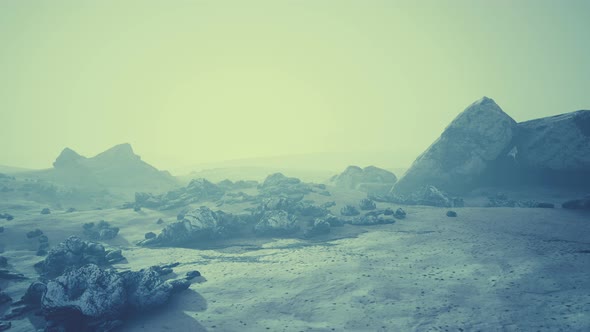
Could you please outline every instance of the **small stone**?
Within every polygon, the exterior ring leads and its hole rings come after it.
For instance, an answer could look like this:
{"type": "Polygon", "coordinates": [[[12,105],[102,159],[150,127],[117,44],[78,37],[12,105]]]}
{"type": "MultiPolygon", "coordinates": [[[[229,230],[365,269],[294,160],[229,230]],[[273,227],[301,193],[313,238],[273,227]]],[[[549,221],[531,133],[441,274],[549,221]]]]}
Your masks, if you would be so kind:
{"type": "Polygon", "coordinates": [[[454,211],[450,210],[446,212],[446,216],[449,217],[457,217],[457,213],[454,211]]]}
{"type": "Polygon", "coordinates": [[[49,208],[45,208],[41,210],[40,214],[45,215],[47,215],[51,213],[50,209],[49,208]]]}
{"type": "Polygon", "coordinates": [[[144,238],[147,239],[151,239],[156,237],[156,234],[153,232],[147,232],[149,233],[145,233],[144,238]]]}

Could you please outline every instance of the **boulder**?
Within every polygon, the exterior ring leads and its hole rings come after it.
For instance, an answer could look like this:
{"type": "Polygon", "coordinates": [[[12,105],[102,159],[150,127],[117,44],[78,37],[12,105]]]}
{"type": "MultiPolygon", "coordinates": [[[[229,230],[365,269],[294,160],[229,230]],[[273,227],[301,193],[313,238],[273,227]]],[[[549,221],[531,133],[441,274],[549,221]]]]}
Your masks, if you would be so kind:
{"type": "Polygon", "coordinates": [[[275,236],[288,235],[297,232],[299,228],[296,217],[282,210],[276,210],[272,211],[268,211],[264,212],[259,222],[255,225],[254,230],[257,235],[270,236],[275,236]]]}
{"type": "Polygon", "coordinates": [[[446,216],[449,217],[457,217],[457,213],[454,211],[450,210],[446,212],[446,216]]]}
{"type": "Polygon", "coordinates": [[[375,210],[376,208],[376,203],[372,200],[368,198],[365,198],[361,200],[359,205],[360,209],[365,211],[368,210],[375,210]]]}
{"type": "Polygon", "coordinates": [[[369,193],[380,194],[387,193],[397,181],[397,178],[394,173],[374,166],[370,166],[363,168],[356,166],[348,166],[342,173],[331,178],[330,182],[334,185],[341,188],[357,190],[369,193]]]}
{"type": "Polygon", "coordinates": [[[406,212],[401,208],[399,208],[395,211],[394,216],[395,218],[400,219],[405,219],[406,215],[406,212]]]}
{"type": "Polygon", "coordinates": [[[35,230],[27,232],[26,235],[26,237],[30,239],[32,238],[41,236],[44,233],[39,229],[35,229],[35,230]]]}
{"type": "Polygon", "coordinates": [[[185,213],[180,221],[168,225],[163,229],[161,233],[154,238],[143,240],[140,244],[149,246],[162,245],[184,245],[197,244],[202,241],[208,241],[228,237],[235,233],[243,224],[241,217],[219,211],[213,211],[204,206],[199,208],[191,210],[185,213]]]}
{"type": "Polygon", "coordinates": [[[280,173],[276,173],[269,175],[259,187],[260,194],[267,197],[270,197],[279,195],[291,197],[301,197],[313,191],[312,186],[302,182],[300,179],[293,177],[288,177],[280,173]]]}
{"type": "Polygon", "coordinates": [[[590,195],[587,196],[581,199],[570,200],[563,203],[562,206],[563,208],[567,209],[586,210],[590,210],[590,195]]]}
{"type": "Polygon", "coordinates": [[[341,208],[340,213],[343,216],[356,216],[360,214],[360,213],[357,208],[351,205],[345,205],[345,206],[341,208]]]}
{"type": "Polygon", "coordinates": [[[50,212],[52,211],[48,208],[43,208],[40,213],[40,214],[45,215],[52,213],[50,212]]]}
{"type": "Polygon", "coordinates": [[[111,259],[107,257],[107,253],[104,247],[98,243],[86,241],[74,236],[71,236],[63,242],[52,248],[48,253],[44,260],[36,264],[35,267],[39,273],[48,278],[53,278],[63,274],[67,269],[76,268],[89,264],[95,264],[101,266],[107,265],[111,259]]]}
{"type": "Polygon", "coordinates": [[[314,222],[312,228],[306,231],[305,236],[308,237],[312,237],[326,234],[330,233],[331,227],[331,225],[326,219],[322,218],[317,218],[314,222]]]}
{"type": "Polygon", "coordinates": [[[105,241],[114,239],[118,235],[119,229],[118,227],[113,227],[107,222],[101,219],[96,225],[93,223],[87,223],[83,225],[84,233],[88,238],[92,240],[96,240],[105,241]]]}
{"type": "Polygon", "coordinates": [[[492,99],[485,97],[472,104],[456,117],[435,142],[415,160],[411,167],[405,174],[392,188],[392,193],[400,195],[409,195],[418,188],[431,185],[446,191],[456,193],[468,191],[478,186],[481,181],[481,177],[495,160],[501,156],[509,154],[512,147],[510,145],[517,133],[517,123],[503,111],[492,99]]]}

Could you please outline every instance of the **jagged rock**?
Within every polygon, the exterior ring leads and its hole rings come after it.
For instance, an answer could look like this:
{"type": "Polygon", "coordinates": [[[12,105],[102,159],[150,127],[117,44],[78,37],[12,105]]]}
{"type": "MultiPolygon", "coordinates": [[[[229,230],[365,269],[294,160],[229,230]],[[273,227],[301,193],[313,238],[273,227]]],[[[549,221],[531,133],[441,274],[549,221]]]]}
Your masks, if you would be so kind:
{"type": "Polygon", "coordinates": [[[45,215],[50,214],[51,212],[49,208],[43,208],[40,213],[40,214],[45,215]]]}
{"type": "Polygon", "coordinates": [[[35,229],[34,231],[30,231],[26,233],[26,237],[30,239],[36,237],[40,236],[44,233],[39,229],[35,229]]]}
{"type": "Polygon", "coordinates": [[[360,214],[360,213],[357,208],[351,205],[346,205],[340,210],[340,214],[344,216],[356,216],[360,214]]]}
{"type": "Polygon", "coordinates": [[[126,310],[127,296],[123,278],[113,270],[103,270],[95,265],[86,265],[56,278],[54,281],[48,281],[47,290],[42,300],[43,313],[47,320],[56,322],[67,330],[74,328],[81,330],[81,326],[100,326],[102,321],[116,321],[126,310]]]}
{"type": "Polygon", "coordinates": [[[161,271],[166,269],[159,266],[152,267],[138,271],[127,271],[119,273],[109,269],[102,269],[96,265],[90,264],[71,270],[65,274],[47,283],[47,289],[42,299],[42,306],[43,314],[48,321],[48,325],[56,330],[75,331],[87,330],[92,331],[112,331],[122,325],[122,320],[131,314],[159,307],[165,304],[173,294],[189,287],[191,283],[187,278],[165,281],[161,277],[161,271]]]}
{"type": "Polygon", "coordinates": [[[107,257],[107,253],[102,245],[98,243],[84,241],[77,237],[71,235],[68,239],[51,249],[44,260],[36,264],[35,267],[41,274],[49,278],[53,278],[62,274],[67,268],[76,268],[90,263],[102,266],[107,265],[111,260],[111,256],[107,257]]]}
{"type": "Polygon", "coordinates": [[[143,245],[179,245],[196,244],[200,241],[207,241],[231,236],[242,227],[243,223],[240,217],[220,211],[215,212],[204,206],[186,213],[181,221],[167,225],[156,238],[148,239],[140,243],[143,245]]]}
{"type": "Polygon", "coordinates": [[[312,228],[308,230],[305,234],[306,237],[310,237],[327,234],[330,233],[331,229],[331,225],[326,219],[322,218],[316,218],[312,227],[312,228]]]}
{"type": "Polygon", "coordinates": [[[348,166],[344,172],[331,178],[330,181],[334,185],[342,188],[358,190],[369,193],[376,194],[386,194],[397,181],[397,177],[391,172],[374,166],[370,166],[363,168],[356,166],[348,166]]]}
{"type": "Polygon", "coordinates": [[[368,198],[365,198],[361,200],[359,205],[361,210],[372,210],[376,209],[376,203],[372,200],[368,198]]]}
{"type": "Polygon", "coordinates": [[[157,235],[155,233],[151,232],[147,232],[146,234],[145,232],[144,238],[147,239],[151,239],[156,237],[157,235]]]}
{"type": "Polygon", "coordinates": [[[276,210],[272,211],[268,211],[264,212],[259,222],[255,225],[254,230],[256,234],[261,235],[271,235],[277,236],[284,235],[288,235],[298,231],[299,227],[297,223],[297,218],[293,215],[281,210],[276,210]]]}
{"type": "Polygon", "coordinates": [[[407,195],[413,192],[416,188],[431,185],[450,192],[464,192],[472,189],[476,186],[487,169],[499,156],[509,153],[511,141],[516,134],[517,128],[516,122],[504,112],[500,108],[492,99],[485,97],[471,105],[457,117],[451,123],[431,146],[415,160],[411,167],[399,181],[393,186],[392,193],[399,195],[407,195]]]}
{"type": "Polygon", "coordinates": [[[566,209],[590,210],[590,195],[589,195],[585,197],[585,198],[567,201],[562,204],[562,207],[566,209]]]}
{"type": "Polygon", "coordinates": [[[394,216],[395,218],[400,219],[404,219],[406,216],[406,212],[401,208],[399,208],[395,211],[394,216]]]}
{"type": "Polygon", "coordinates": [[[89,239],[93,240],[97,240],[104,241],[114,239],[118,235],[119,229],[118,227],[113,227],[107,222],[102,220],[96,224],[92,223],[87,223],[83,225],[84,233],[89,239]]]}
{"type": "Polygon", "coordinates": [[[454,211],[450,210],[446,212],[446,216],[449,217],[457,217],[457,213],[454,211]]]}

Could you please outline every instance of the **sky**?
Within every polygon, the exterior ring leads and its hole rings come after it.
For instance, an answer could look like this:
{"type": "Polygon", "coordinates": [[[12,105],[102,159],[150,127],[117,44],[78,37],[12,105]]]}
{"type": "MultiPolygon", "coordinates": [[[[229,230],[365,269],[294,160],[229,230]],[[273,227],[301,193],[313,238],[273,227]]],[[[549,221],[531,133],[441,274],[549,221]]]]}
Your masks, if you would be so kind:
{"type": "Polygon", "coordinates": [[[387,156],[390,167],[406,167],[439,136],[449,122],[475,100],[488,95],[517,121],[590,108],[590,0],[453,1],[333,0],[266,1],[94,0],[48,1],[0,0],[0,165],[47,169],[65,146],[89,157],[119,143],[130,142],[142,159],[164,170],[242,158],[262,158],[283,155],[357,154],[387,156]]]}

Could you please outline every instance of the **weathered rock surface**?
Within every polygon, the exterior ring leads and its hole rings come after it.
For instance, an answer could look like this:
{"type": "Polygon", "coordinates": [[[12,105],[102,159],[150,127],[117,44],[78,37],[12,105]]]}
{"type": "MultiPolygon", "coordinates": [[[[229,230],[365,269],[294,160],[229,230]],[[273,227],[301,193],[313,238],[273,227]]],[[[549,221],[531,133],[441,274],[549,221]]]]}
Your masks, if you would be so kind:
{"type": "Polygon", "coordinates": [[[143,207],[152,209],[167,210],[181,207],[205,201],[217,201],[224,195],[225,190],[205,179],[194,179],[185,187],[170,191],[164,194],[158,195],[147,193],[136,193],[134,207],[143,207]]]}
{"type": "Polygon", "coordinates": [[[288,235],[297,232],[299,229],[296,216],[282,210],[265,211],[262,216],[254,228],[255,233],[259,235],[270,236],[275,236],[288,235]]]}
{"type": "Polygon", "coordinates": [[[36,264],[35,267],[39,273],[48,278],[53,278],[63,274],[67,269],[80,267],[87,264],[95,264],[100,266],[104,266],[110,263],[114,263],[112,259],[106,258],[109,254],[101,244],[92,242],[85,241],[75,236],[70,237],[50,250],[44,260],[36,264]]]}
{"type": "Polygon", "coordinates": [[[393,187],[392,192],[395,194],[408,195],[418,188],[427,185],[432,185],[449,192],[464,192],[475,187],[490,164],[500,156],[509,152],[509,145],[516,134],[517,128],[516,122],[501,109],[492,99],[485,97],[472,104],[453,120],[436,141],[423,153],[415,160],[411,167],[405,174],[393,187]]]}
{"type": "Polygon", "coordinates": [[[185,245],[198,244],[199,241],[205,241],[227,237],[231,236],[235,232],[243,225],[243,221],[237,216],[219,211],[213,211],[206,207],[201,207],[185,213],[180,221],[167,225],[160,234],[153,238],[144,240],[140,244],[149,246],[158,245],[185,245]]]}
{"type": "Polygon", "coordinates": [[[41,301],[42,311],[48,323],[48,331],[81,331],[85,330],[94,331],[111,331],[122,325],[122,320],[130,314],[155,308],[164,305],[174,293],[188,288],[192,282],[185,278],[165,281],[161,278],[163,272],[168,273],[173,270],[156,266],[138,271],[127,271],[119,273],[110,269],[103,269],[96,265],[89,264],[70,271],[47,283],[46,291],[41,301]]]}
{"type": "Polygon", "coordinates": [[[331,178],[330,182],[334,185],[342,188],[358,190],[365,192],[377,194],[382,194],[388,192],[397,181],[397,178],[394,173],[374,166],[370,166],[363,168],[356,166],[348,166],[342,173],[331,178]]]}

